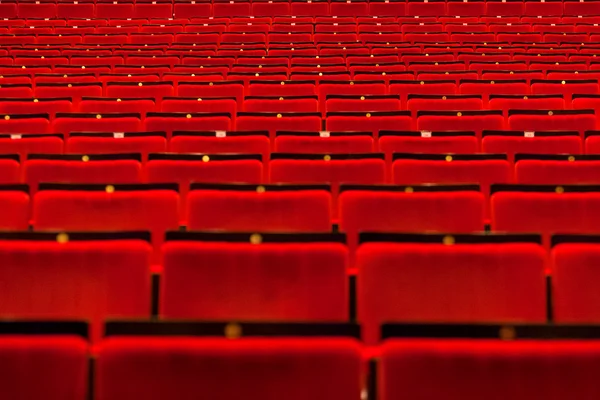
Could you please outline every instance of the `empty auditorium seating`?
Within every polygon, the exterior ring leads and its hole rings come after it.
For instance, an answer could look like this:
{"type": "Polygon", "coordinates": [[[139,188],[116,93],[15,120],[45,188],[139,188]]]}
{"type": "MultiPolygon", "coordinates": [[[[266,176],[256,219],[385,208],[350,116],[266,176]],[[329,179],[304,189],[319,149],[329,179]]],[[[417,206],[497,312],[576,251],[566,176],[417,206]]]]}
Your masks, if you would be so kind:
{"type": "Polygon", "coordinates": [[[116,337],[105,341],[99,346],[96,374],[96,399],[101,400],[124,400],[131,395],[152,399],[161,399],[174,393],[180,393],[179,397],[186,400],[196,398],[200,393],[228,398],[234,398],[252,393],[252,397],[273,400],[285,397],[291,400],[303,399],[309,396],[319,400],[329,399],[333,397],[346,400],[360,398],[362,362],[359,343],[352,339],[336,338],[276,339],[272,338],[232,340],[217,338],[138,338],[116,337]],[[245,371],[233,376],[232,371],[245,371]],[[174,359],[182,362],[173,363],[174,359]],[[222,385],[226,381],[231,384],[222,385]]]}
{"type": "Polygon", "coordinates": [[[73,336],[31,335],[5,335],[0,338],[0,358],[4,367],[1,380],[2,388],[2,396],[13,398],[24,398],[31,399],[43,396],[52,399],[65,399],[82,400],[87,397],[88,383],[88,346],[85,339],[73,336]],[[53,368],[47,369],[48,365],[52,364],[53,368]],[[33,385],[31,379],[36,379],[33,385]]]}
{"type": "Polygon", "coordinates": [[[191,184],[191,191],[188,196],[187,225],[190,230],[227,230],[237,232],[251,231],[274,232],[331,232],[331,196],[328,185],[263,185],[191,184]]]}
{"type": "Polygon", "coordinates": [[[484,196],[477,186],[436,185],[430,186],[364,186],[342,185],[339,198],[339,230],[348,234],[347,241],[352,251],[357,245],[359,232],[377,231],[388,232],[415,232],[426,231],[449,232],[471,232],[483,230],[484,206],[484,196]]]}
{"type": "Polygon", "coordinates": [[[45,235],[25,234],[0,239],[0,250],[4,261],[0,270],[2,282],[0,313],[4,318],[65,320],[83,319],[91,322],[90,338],[95,342],[101,337],[103,321],[107,318],[148,316],[150,309],[150,267],[151,246],[143,240],[135,239],[128,240],[120,239],[118,234],[111,238],[111,234],[105,235],[82,236],[54,233],[45,235]]]}
{"type": "Polygon", "coordinates": [[[178,226],[179,196],[177,192],[177,185],[165,184],[144,185],[94,184],[81,185],[71,184],[41,184],[35,198],[32,217],[35,230],[109,231],[130,230],[151,230],[154,249],[153,263],[159,263],[161,246],[165,230],[176,230],[178,226]]]}
{"type": "Polygon", "coordinates": [[[379,325],[385,322],[437,322],[441,321],[458,322],[495,321],[508,322],[513,321],[542,322],[546,319],[544,270],[545,266],[545,252],[539,244],[522,242],[518,238],[503,237],[487,239],[483,236],[474,236],[470,241],[454,243],[454,237],[440,235],[438,242],[427,242],[427,238],[416,235],[400,235],[396,237],[391,234],[375,242],[364,242],[358,249],[356,255],[358,298],[358,319],[363,325],[363,338],[368,343],[376,343],[379,339],[379,325]]]}
{"type": "Polygon", "coordinates": [[[270,151],[269,131],[203,131],[174,131],[169,142],[169,151],[179,153],[201,153],[210,154],[233,153],[261,154],[266,161],[270,151]]]}
{"type": "Polygon", "coordinates": [[[545,243],[549,245],[549,235],[557,233],[592,233],[596,231],[597,219],[596,204],[600,199],[595,186],[573,185],[493,185],[491,201],[492,229],[497,231],[516,232],[536,232],[545,234],[545,243]]]}
{"type": "MultiPolygon", "coordinates": [[[[71,132],[65,146],[66,153],[85,154],[101,154],[138,153],[142,154],[144,161],[149,153],[164,152],[167,150],[167,145],[166,134],[163,132],[103,132],[96,133],[88,132],[71,132]]],[[[47,151],[38,151],[38,153],[47,153],[47,151]]]]}
{"type": "Polygon", "coordinates": [[[141,183],[142,177],[141,158],[139,154],[93,154],[89,155],[73,154],[29,154],[23,168],[24,181],[35,191],[39,183],[91,183],[114,184],[141,183]]]}
{"type": "Polygon", "coordinates": [[[386,154],[386,159],[391,160],[392,153],[444,153],[453,153],[466,154],[479,152],[479,142],[474,132],[464,131],[400,131],[381,131],[379,134],[379,149],[386,154]]]}
{"type": "Polygon", "coordinates": [[[476,132],[479,137],[484,130],[503,130],[505,127],[505,121],[501,111],[487,110],[482,111],[417,111],[417,129],[429,131],[455,130],[472,131],[476,132]]]}
{"type": "Polygon", "coordinates": [[[372,132],[358,132],[354,131],[346,132],[332,132],[328,131],[308,132],[278,131],[276,135],[274,143],[274,151],[284,153],[309,153],[332,154],[369,153],[375,150],[375,141],[372,132]]]}
{"type": "Polygon", "coordinates": [[[599,159],[593,155],[519,155],[516,157],[515,172],[515,179],[517,183],[522,184],[594,184],[599,182],[598,174],[600,166],[599,159]]]}
{"type": "Polygon", "coordinates": [[[343,244],[335,242],[335,238],[326,235],[306,236],[285,235],[271,242],[259,235],[201,234],[196,236],[192,233],[187,236],[167,241],[164,247],[164,267],[161,291],[161,317],[175,319],[190,318],[221,321],[235,320],[252,321],[294,321],[344,321],[348,320],[347,249],[343,244]],[[240,291],[247,295],[239,296],[240,291]]]}
{"type": "MultiPolygon", "coordinates": [[[[594,398],[598,393],[595,377],[589,373],[600,361],[600,344],[596,341],[572,340],[567,341],[555,340],[546,341],[534,340],[513,341],[491,340],[445,340],[441,339],[427,340],[397,340],[389,340],[382,348],[379,392],[384,400],[396,399],[405,396],[413,397],[422,394],[424,385],[434,379],[439,384],[428,386],[427,395],[431,398],[474,398],[487,397],[523,399],[540,396],[545,397],[569,397],[576,391],[578,398],[594,398]],[[560,379],[554,378],[557,371],[562,371],[560,379]]],[[[521,2],[503,3],[496,4],[522,4],[521,2]]]]}
{"type": "Polygon", "coordinates": [[[482,149],[484,153],[507,154],[509,160],[514,162],[514,157],[516,153],[533,154],[558,154],[562,153],[573,154],[578,154],[582,153],[582,141],[579,132],[569,130],[561,131],[548,130],[550,131],[484,131],[482,141],[482,149]]]}

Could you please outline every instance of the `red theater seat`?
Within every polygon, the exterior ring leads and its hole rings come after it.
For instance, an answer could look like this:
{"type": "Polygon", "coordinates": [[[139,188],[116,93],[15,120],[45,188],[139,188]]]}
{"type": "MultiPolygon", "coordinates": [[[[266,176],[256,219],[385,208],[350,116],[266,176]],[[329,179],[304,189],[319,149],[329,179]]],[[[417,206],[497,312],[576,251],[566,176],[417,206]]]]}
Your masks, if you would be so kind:
{"type": "Polygon", "coordinates": [[[246,97],[244,104],[244,111],[254,113],[261,112],[295,113],[293,112],[306,113],[316,113],[319,109],[319,103],[316,96],[310,97],[246,97]]]}
{"type": "Polygon", "coordinates": [[[106,88],[106,96],[116,98],[149,98],[154,99],[157,104],[161,104],[163,97],[169,97],[174,95],[174,88],[172,82],[166,82],[129,82],[107,83],[106,88]]]}
{"type": "Polygon", "coordinates": [[[277,232],[331,232],[331,196],[327,186],[307,185],[302,186],[286,185],[228,185],[206,184],[192,184],[190,193],[188,197],[187,225],[189,229],[208,230],[250,231],[277,232]]]}
{"type": "Polygon", "coordinates": [[[29,399],[44,397],[50,400],[68,399],[75,400],[83,400],[87,397],[88,361],[88,345],[84,339],[75,337],[43,335],[31,336],[8,335],[0,338],[0,357],[4,366],[0,381],[2,397],[29,399]],[[47,365],[53,365],[52,369],[48,370],[47,365]],[[30,384],[35,376],[35,385],[30,384]]]}
{"type": "Polygon", "coordinates": [[[562,94],[545,94],[541,95],[490,95],[488,105],[489,109],[496,110],[502,110],[507,117],[509,110],[534,110],[545,109],[560,110],[565,109],[566,102],[562,94]]]}
{"type": "MultiPolygon", "coordinates": [[[[167,183],[176,182],[179,186],[180,197],[182,202],[180,209],[183,213],[186,208],[186,200],[191,182],[208,183],[243,183],[258,184],[262,182],[263,174],[262,154],[212,154],[208,155],[196,154],[151,154],[145,169],[146,179],[151,183],[167,183]]],[[[186,217],[182,215],[182,221],[186,217]]]]}
{"type": "Polygon", "coordinates": [[[63,152],[64,147],[63,136],[59,134],[31,134],[27,135],[13,134],[0,135],[0,154],[14,155],[18,155],[20,159],[25,160],[28,154],[36,153],[47,154],[59,154],[63,152]]]}
{"type": "MultiPolygon", "coordinates": [[[[247,234],[237,240],[234,234],[200,235],[196,238],[193,233],[182,240],[167,241],[164,247],[164,268],[161,292],[161,316],[173,319],[191,318],[221,321],[236,320],[251,321],[290,322],[309,321],[344,322],[348,319],[347,248],[341,243],[335,243],[327,238],[307,238],[300,243],[295,243],[293,237],[286,243],[271,243],[264,241],[259,244],[249,242],[247,234]],[[237,296],[242,291],[245,296],[237,296]]],[[[255,240],[263,235],[253,235],[255,240]]]]}
{"type": "Polygon", "coordinates": [[[82,97],[102,97],[103,93],[102,84],[89,82],[82,83],[38,83],[34,91],[34,96],[38,98],[71,98],[76,105],[80,102],[82,97]]]}
{"type": "Polygon", "coordinates": [[[597,210],[600,203],[600,195],[595,186],[575,185],[570,186],[558,185],[537,185],[533,186],[523,185],[500,185],[492,187],[491,209],[492,213],[492,229],[497,231],[516,232],[538,232],[544,234],[545,243],[549,244],[549,235],[557,233],[593,233],[597,231],[597,227],[600,220],[597,210]]]}
{"type": "MultiPolygon", "coordinates": [[[[143,240],[120,240],[117,235],[115,240],[89,239],[70,239],[69,234],[29,235],[19,240],[0,240],[0,253],[4,261],[1,267],[0,315],[6,318],[35,319],[83,319],[91,322],[90,337],[94,343],[101,339],[104,319],[111,317],[148,318],[150,308],[150,275],[149,271],[151,246],[143,240]]],[[[85,396],[75,397],[71,394],[68,398],[85,398],[85,396]]],[[[87,364],[87,356],[81,363],[87,364]]],[[[82,379],[88,380],[84,373],[82,379]]]]}
{"type": "Polygon", "coordinates": [[[0,101],[0,113],[9,115],[22,114],[33,114],[48,113],[52,119],[58,113],[73,112],[73,105],[70,98],[62,98],[22,99],[6,98],[0,101]]]}
{"type": "Polygon", "coordinates": [[[175,131],[169,143],[169,151],[179,153],[193,153],[216,154],[238,153],[255,154],[261,154],[264,161],[268,160],[270,149],[269,135],[267,131],[225,132],[227,131],[206,131],[202,132],[194,131],[175,131]]]}
{"type": "Polygon", "coordinates": [[[435,131],[437,132],[425,131],[420,132],[414,131],[381,131],[379,135],[379,150],[386,154],[386,159],[391,160],[391,155],[396,152],[403,153],[422,153],[437,154],[441,153],[446,154],[451,153],[466,154],[479,152],[480,147],[479,142],[474,132],[464,131],[435,131]]]}
{"type": "Polygon", "coordinates": [[[327,113],[326,128],[330,131],[353,131],[372,132],[376,138],[378,133],[383,130],[411,130],[413,126],[413,119],[408,111],[396,111],[394,112],[331,112],[327,113]]]}
{"type": "Polygon", "coordinates": [[[574,324],[585,323],[596,323],[600,318],[598,311],[599,298],[597,292],[589,282],[595,281],[597,271],[596,267],[600,253],[596,236],[586,236],[578,235],[571,237],[558,237],[562,240],[554,239],[555,243],[551,253],[552,271],[554,319],[559,323],[574,324]]]}
{"type": "Polygon", "coordinates": [[[382,323],[397,322],[462,322],[511,321],[546,322],[545,253],[540,244],[500,242],[478,237],[479,243],[449,245],[438,243],[419,243],[419,237],[395,243],[393,233],[385,243],[366,242],[358,248],[356,256],[358,296],[358,319],[363,327],[363,338],[367,343],[374,344],[379,340],[379,328],[382,323]]]}
{"type": "Polygon", "coordinates": [[[321,115],[318,113],[256,113],[240,112],[236,122],[236,128],[240,131],[249,131],[264,130],[269,131],[272,140],[275,136],[276,131],[319,131],[321,128],[321,115]]]}
{"type": "Polygon", "coordinates": [[[140,114],[134,113],[113,114],[111,113],[106,114],[82,113],[57,113],[56,118],[52,124],[52,128],[54,132],[64,133],[66,136],[72,132],[134,132],[141,131],[142,124],[140,114]]]}
{"type": "Polygon", "coordinates": [[[100,133],[73,132],[70,136],[66,143],[65,152],[79,154],[100,154],[139,153],[143,155],[142,160],[145,161],[149,153],[160,152],[165,152],[167,149],[166,133],[162,132],[136,132],[114,133],[110,132],[100,133]]]}
{"type": "Polygon", "coordinates": [[[520,131],[483,131],[482,147],[483,153],[503,154],[507,154],[509,161],[513,162],[515,154],[521,153],[538,154],[559,154],[563,153],[572,154],[581,154],[583,150],[582,147],[582,141],[579,132],[575,131],[546,131],[536,132],[530,131],[526,132],[520,131]]]}
{"type": "Polygon", "coordinates": [[[270,177],[269,181],[273,183],[318,184],[330,184],[332,193],[332,212],[333,218],[337,218],[339,185],[343,183],[370,184],[382,184],[387,182],[386,165],[383,155],[375,153],[363,154],[335,154],[329,155],[272,153],[269,165],[270,177]]]}
{"type": "Polygon", "coordinates": [[[151,131],[163,131],[167,133],[167,137],[171,138],[173,131],[205,131],[209,130],[226,131],[231,128],[231,115],[227,113],[148,113],[145,123],[146,130],[151,131]]]}
{"type": "Polygon", "coordinates": [[[596,130],[596,117],[593,110],[524,110],[513,110],[509,112],[508,125],[510,130],[533,131],[570,130],[578,130],[582,136],[586,130],[596,130]]]}
{"type": "Polygon", "coordinates": [[[160,263],[160,249],[165,231],[178,229],[178,218],[179,196],[176,190],[176,185],[72,185],[48,184],[40,186],[40,190],[36,195],[33,210],[34,229],[39,230],[105,231],[131,230],[151,231],[154,250],[153,264],[160,263]]]}
{"type": "Polygon", "coordinates": [[[468,233],[483,230],[484,206],[484,195],[479,191],[477,186],[364,186],[342,185],[339,204],[340,230],[348,235],[347,241],[351,251],[356,249],[359,232],[416,232],[427,231],[468,233]]]}
{"type": "MultiPolygon", "coordinates": [[[[396,184],[405,185],[433,183],[438,184],[467,183],[474,183],[480,185],[482,193],[486,196],[486,205],[489,199],[490,185],[496,183],[511,183],[513,179],[513,168],[504,154],[487,155],[483,154],[457,154],[451,155],[437,154],[415,154],[397,153],[393,155],[392,174],[392,182],[396,184]]],[[[489,215],[488,209],[485,216],[489,215]]]]}
{"type": "Polygon", "coordinates": [[[37,134],[50,132],[50,123],[48,114],[20,114],[10,115],[6,114],[4,115],[0,115],[0,132],[7,134],[37,134]]]}
{"type": "Polygon", "coordinates": [[[326,99],[325,108],[325,112],[366,112],[373,111],[380,112],[397,111],[401,110],[400,96],[396,95],[369,95],[365,96],[351,95],[328,95],[326,99]]]}
{"type": "Polygon", "coordinates": [[[505,127],[505,120],[501,110],[483,110],[481,111],[417,111],[417,129],[429,131],[474,131],[479,138],[484,130],[503,130],[505,127]]]}
{"type": "Polygon", "coordinates": [[[600,158],[594,155],[568,155],[516,155],[515,174],[516,182],[520,184],[593,184],[600,183],[600,158]]]}
{"type": "MultiPolygon", "coordinates": [[[[5,185],[0,187],[0,229],[5,230],[25,230],[29,228],[30,202],[30,198],[27,186],[17,185],[5,185]]],[[[14,174],[14,163],[13,170],[8,172],[14,174]]]]}
{"type": "Polygon", "coordinates": [[[289,400],[305,399],[309,397],[319,400],[331,399],[350,400],[360,397],[362,362],[360,345],[354,340],[309,338],[305,339],[250,339],[232,340],[216,338],[114,338],[105,341],[99,348],[96,381],[96,399],[101,400],[125,400],[133,396],[150,400],[162,399],[176,393],[181,400],[196,399],[201,393],[213,398],[217,396],[228,399],[250,396],[249,399],[275,400],[284,397],[289,400]],[[232,376],[232,371],[246,371],[232,376]],[[173,364],[174,359],[182,361],[173,364]],[[223,382],[231,383],[223,386],[223,382]]]}
{"type": "Polygon", "coordinates": [[[137,154],[110,154],[102,155],[96,154],[92,155],[70,154],[33,154],[28,156],[23,168],[23,179],[31,188],[34,193],[40,183],[77,183],[120,184],[138,183],[142,181],[141,155],[137,154]]]}
{"type": "Polygon", "coordinates": [[[470,399],[489,397],[491,392],[498,399],[507,398],[522,400],[538,397],[562,398],[572,396],[574,392],[578,398],[595,398],[598,394],[598,388],[595,384],[595,376],[591,373],[600,363],[600,344],[596,341],[545,341],[533,340],[513,341],[491,340],[442,340],[391,340],[382,348],[379,392],[383,400],[390,400],[404,397],[413,398],[423,393],[423,385],[432,380],[439,382],[428,390],[429,398],[470,399]],[[560,378],[556,378],[556,371],[562,371],[560,378]]]}
{"type": "Polygon", "coordinates": [[[274,145],[274,151],[285,153],[302,153],[339,154],[362,153],[372,153],[375,149],[375,142],[371,132],[331,132],[327,131],[315,132],[289,132],[281,131],[276,134],[274,145]]]}
{"type": "Polygon", "coordinates": [[[407,109],[416,115],[419,110],[427,111],[454,111],[461,110],[465,111],[474,110],[480,110],[484,107],[481,95],[450,95],[446,96],[438,95],[408,95],[407,109]]]}

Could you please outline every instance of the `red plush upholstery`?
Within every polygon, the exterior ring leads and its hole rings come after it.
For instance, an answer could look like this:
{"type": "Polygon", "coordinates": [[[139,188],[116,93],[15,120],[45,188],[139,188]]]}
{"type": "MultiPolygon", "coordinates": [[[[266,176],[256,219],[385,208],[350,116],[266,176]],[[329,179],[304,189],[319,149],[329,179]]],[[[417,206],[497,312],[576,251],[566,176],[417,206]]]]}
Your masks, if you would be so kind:
{"type": "Polygon", "coordinates": [[[72,132],[135,132],[141,130],[142,124],[140,115],[135,113],[125,114],[100,114],[74,113],[72,114],[58,113],[53,123],[52,127],[55,132],[59,132],[67,135],[72,132]]]}
{"type": "Polygon", "coordinates": [[[380,132],[379,145],[379,150],[385,153],[387,158],[391,159],[391,154],[395,152],[406,153],[422,153],[437,154],[441,153],[445,154],[450,153],[466,154],[479,152],[479,142],[474,132],[432,132],[428,131],[424,132],[406,131],[407,132],[395,131],[387,131],[385,132],[380,132]]]}
{"type": "Polygon", "coordinates": [[[164,268],[161,291],[161,315],[166,318],[193,318],[205,320],[280,321],[337,321],[342,322],[348,320],[348,292],[346,271],[347,263],[347,250],[344,245],[335,243],[286,243],[282,244],[266,243],[258,245],[247,243],[204,242],[168,242],[164,247],[164,268]]]}
{"type": "Polygon", "coordinates": [[[178,131],[173,133],[173,136],[169,142],[169,151],[179,153],[202,153],[209,154],[232,153],[261,154],[264,160],[268,159],[270,148],[270,143],[267,131],[243,132],[227,132],[223,131],[209,132],[178,131]]]}
{"type": "Polygon", "coordinates": [[[43,398],[50,400],[83,400],[87,398],[88,360],[88,346],[84,339],[75,337],[63,336],[11,336],[0,337],[0,395],[4,398],[31,400],[43,398]]]}
{"type": "Polygon", "coordinates": [[[517,183],[524,184],[592,184],[600,183],[600,160],[581,158],[581,161],[574,158],[570,160],[567,156],[562,156],[554,159],[545,160],[525,159],[518,161],[515,166],[515,178],[517,183]]]}
{"type": "Polygon", "coordinates": [[[337,218],[339,184],[344,183],[371,184],[382,184],[386,182],[386,166],[383,157],[377,154],[352,155],[348,156],[312,155],[303,156],[298,154],[273,154],[270,164],[270,183],[290,183],[307,184],[316,183],[331,184],[332,194],[332,212],[333,218],[337,218]]]}
{"type": "Polygon", "coordinates": [[[190,183],[194,182],[209,183],[252,183],[257,184],[262,182],[263,174],[263,166],[261,160],[251,155],[204,155],[188,154],[184,155],[170,154],[157,154],[151,155],[145,169],[146,178],[149,183],[165,183],[174,182],[178,183],[181,201],[181,219],[185,222],[186,201],[190,183]]]}
{"type": "Polygon", "coordinates": [[[16,184],[20,183],[21,179],[21,173],[20,175],[21,166],[19,162],[19,155],[14,155],[9,154],[5,155],[0,155],[0,184],[16,184]]]}
{"type": "Polygon", "coordinates": [[[403,190],[395,190],[391,187],[383,190],[373,190],[366,187],[361,189],[343,191],[339,197],[339,220],[340,230],[348,235],[347,242],[352,252],[357,246],[359,232],[415,232],[426,231],[449,232],[468,232],[479,231],[483,230],[484,206],[484,195],[477,191],[445,191],[440,187],[440,191],[422,192],[413,188],[407,188],[403,190]]]}
{"type": "Polygon", "coordinates": [[[215,399],[230,399],[242,397],[252,400],[304,399],[327,400],[334,398],[342,400],[352,400],[360,398],[362,361],[358,343],[350,339],[251,339],[233,340],[214,338],[116,338],[107,340],[99,347],[96,380],[96,399],[101,400],[125,400],[134,397],[156,400],[175,395],[179,400],[191,400],[206,395],[215,399]]]}
{"type": "Polygon", "coordinates": [[[208,131],[213,130],[226,131],[231,129],[231,116],[227,113],[148,113],[145,123],[146,130],[151,131],[163,131],[167,133],[169,139],[174,131],[208,131]]]}
{"type": "Polygon", "coordinates": [[[29,226],[30,208],[30,197],[27,192],[19,190],[18,188],[8,186],[6,187],[0,187],[0,229],[5,230],[26,230],[29,226]]]}
{"type": "Polygon", "coordinates": [[[525,189],[520,192],[519,187],[511,188],[505,191],[501,191],[493,194],[491,199],[492,225],[493,230],[513,232],[534,232],[543,233],[548,241],[549,234],[558,233],[590,233],[597,232],[597,227],[600,222],[600,215],[597,210],[600,205],[600,194],[596,191],[587,192],[579,191],[576,187],[563,194],[563,187],[548,187],[531,191],[525,189]]]}
{"type": "Polygon", "coordinates": [[[358,319],[362,323],[364,340],[372,344],[378,341],[380,324],[386,322],[505,322],[511,321],[528,322],[544,322],[546,318],[545,295],[545,254],[543,248],[536,244],[459,244],[452,246],[437,244],[367,243],[359,247],[356,254],[356,265],[358,269],[358,319]]]}
{"type": "Polygon", "coordinates": [[[490,185],[494,183],[511,183],[513,179],[512,167],[504,156],[499,157],[472,155],[409,155],[399,154],[392,165],[392,183],[404,185],[434,183],[438,184],[467,183],[474,183],[480,185],[482,193],[486,196],[486,218],[489,214],[488,205],[490,185]]]}
{"type": "Polygon", "coordinates": [[[327,130],[332,131],[353,131],[372,132],[376,137],[381,130],[411,130],[413,127],[413,120],[409,112],[403,111],[397,111],[395,112],[333,112],[327,113],[326,126],[327,130]]]}
{"type": "Polygon", "coordinates": [[[275,151],[285,153],[321,153],[332,154],[369,153],[375,150],[375,142],[373,136],[370,132],[326,132],[279,132],[276,137],[274,143],[275,151]]]}
{"type": "Polygon", "coordinates": [[[519,153],[530,154],[559,154],[563,153],[572,154],[578,154],[582,153],[582,140],[577,131],[571,131],[555,132],[551,131],[545,132],[491,131],[483,133],[482,146],[483,153],[501,154],[506,153],[511,163],[514,159],[514,155],[519,153]]]}
{"type": "Polygon", "coordinates": [[[4,262],[0,268],[1,283],[0,298],[0,314],[3,318],[38,319],[83,319],[91,322],[90,338],[95,342],[102,336],[103,323],[106,318],[127,317],[143,318],[148,317],[150,310],[150,264],[151,248],[148,243],[135,240],[81,241],[70,241],[66,243],[51,241],[21,240],[17,241],[0,241],[0,253],[4,262]]]}
{"type": "Polygon", "coordinates": [[[127,186],[122,189],[117,186],[113,191],[95,187],[94,190],[42,190],[36,194],[33,210],[33,223],[36,230],[108,231],[129,230],[144,230],[151,231],[155,253],[153,261],[158,262],[160,253],[160,249],[165,231],[178,229],[179,194],[173,190],[157,189],[141,186],[139,191],[134,185],[129,191],[127,186]]]}
{"type": "Polygon", "coordinates": [[[509,129],[524,131],[538,131],[561,130],[574,130],[579,131],[582,135],[584,131],[596,129],[596,117],[593,110],[558,110],[554,111],[534,110],[528,111],[515,111],[509,112],[508,125],[509,129]]]}
{"type": "Polygon", "coordinates": [[[16,134],[27,134],[31,133],[35,134],[46,133],[50,132],[50,123],[48,114],[16,114],[14,115],[0,115],[0,132],[7,134],[13,133],[16,134]]]}
{"type": "Polygon", "coordinates": [[[236,123],[237,130],[242,131],[253,131],[262,130],[269,131],[271,138],[274,138],[276,131],[319,131],[321,128],[321,116],[317,113],[247,113],[238,113],[238,117],[236,123]]]}
{"type": "Polygon", "coordinates": [[[417,126],[417,130],[438,131],[456,130],[461,131],[474,131],[480,137],[483,130],[503,130],[505,127],[505,120],[502,111],[486,110],[484,111],[443,111],[438,112],[430,111],[424,111],[418,112],[417,126]]]}
{"type": "Polygon", "coordinates": [[[379,391],[382,400],[390,400],[408,397],[428,399],[441,398],[452,400],[485,398],[494,400],[510,398],[516,400],[538,398],[560,399],[575,396],[580,399],[593,399],[600,395],[600,391],[593,372],[600,364],[600,343],[596,341],[548,341],[432,340],[392,340],[383,346],[380,366],[379,391]],[[435,385],[428,384],[434,379],[435,385]]]}
{"type": "Polygon", "coordinates": [[[136,132],[118,134],[109,132],[107,133],[72,133],[66,143],[66,153],[85,154],[108,154],[131,153],[141,153],[146,158],[149,153],[164,152],[167,150],[167,142],[165,134],[148,132],[134,133],[136,132]]]}
{"type": "Polygon", "coordinates": [[[595,243],[566,243],[555,246],[551,252],[553,283],[553,304],[555,321],[559,323],[595,323],[600,320],[599,306],[600,300],[598,293],[590,283],[597,279],[597,266],[600,259],[600,247],[595,243]]]}
{"type": "Polygon", "coordinates": [[[296,190],[292,188],[288,190],[271,189],[261,186],[245,188],[225,185],[220,186],[200,188],[196,190],[192,190],[188,196],[188,203],[187,220],[189,229],[202,230],[260,231],[291,232],[329,232],[331,228],[331,194],[323,189],[312,189],[296,190]]]}
{"type": "Polygon", "coordinates": [[[46,155],[28,159],[25,163],[23,171],[24,180],[35,191],[39,183],[100,183],[104,184],[131,183],[142,183],[142,167],[140,161],[130,157],[114,157],[70,155],[46,155]]]}

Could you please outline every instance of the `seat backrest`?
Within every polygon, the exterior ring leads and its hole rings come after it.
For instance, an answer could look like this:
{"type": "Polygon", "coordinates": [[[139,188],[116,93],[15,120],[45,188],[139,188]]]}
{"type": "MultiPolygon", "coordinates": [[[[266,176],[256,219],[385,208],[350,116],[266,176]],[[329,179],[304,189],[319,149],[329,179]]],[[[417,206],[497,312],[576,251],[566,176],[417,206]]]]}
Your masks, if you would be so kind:
{"type": "Polygon", "coordinates": [[[533,154],[559,154],[563,153],[572,154],[582,154],[582,141],[578,131],[548,131],[536,132],[530,131],[526,132],[520,131],[483,131],[482,147],[483,153],[507,154],[509,161],[514,161],[514,157],[516,153],[533,154]]]}
{"type": "Polygon", "coordinates": [[[516,157],[515,172],[515,178],[517,183],[522,184],[548,184],[552,185],[569,184],[593,184],[600,183],[600,158],[596,155],[562,155],[519,155],[516,157]]]}
{"type": "Polygon", "coordinates": [[[373,136],[370,132],[331,132],[326,131],[322,132],[277,132],[274,144],[275,151],[285,153],[307,153],[332,154],[339,153],[343,154],[358,153],[369,153],[375,151],[375,142],[373,136]]]}
{"type": "Polygon", "coordinates": [[[33,209],[33,224],[35,230],[109,231],[128,230],[132,231],[137,230],[151,231],[154,248],[153,262],[157,264],[160,257],[160,246],[164,239],[164,231],[175,230],[179,228],[179,197],[176,184],[148,185],[72,185],[48,184],[40,186],[40,191],[36,194],[33,209]]]}
{"type": "Polygon", "coordinates": [[[544,234],[546,244],[548,245],[549,235],[556,233],[593,233],[597,231],[597,227],[600,222],[600,215],[597,211],[600,204],[600,189],[595,186],[576,185],[572,186],[539,185],[534,186],[522,185],[498,185],[492,187],[491,207],[492,215],[492,230],[515,232],[535,232],[544,234]]]}
{"type": "Polygon", "coordinates": [[[24,319],[87,320],[91,322],[90,337],[92,341],[97,342],[102,335],[104,319],[117,317],[148,318],[150,311],[150,267],[151,245],[143,240],[71,240],[67,234],[51,234],[41,239],[0,240],[0,252],[4,261],[1,267],[0,316],[24,319]]]}
{"type": "Polygon", "coordinates": [[[348,320],[347,249],[343,244],[331,242],[327,239],[296,243],[271,243],[264,241],[257,245],[249,242],[247,236],[243,242],[221,237],[212,237],[205,240],[191,238],[167,242],[163,248],[164,260],[160,315],[165,318],[191,318],[220,321],[229,320],[287,322],[311,321],[316,322],[343,322],[348,320]],[[246,295],[239,296],[240,291],[246,295]]]}
{"type": "Polygon", "coordinates": [[[391,340],[382,347],[380,378],[378,392],[383,400],[399,399],[406,395],[410,398],[422,394],[424,385],[432,381],[438,382],[427,391],[431,398],[462,399],[484,398],[524,400],[537,397],[566,398],[573,396],[582,399],[591,399],[600,395],[595,376],[592,371],[600,365],[600,343],[596,341],[537,341],[533,340],[513,341],[489,340],[391,340]],[[560,378],[556,378],[557,371],[561,371],[560,378]]]}
{"type": "Polygon", "coordinates": [[[188,200],[187,220],[189,229],[204,230],[256,231],[275,232],[329,232],[331,228],[331,195],[327,186],[309,185],[298,186],[290,185],[234,185],[192,184],[188,200]]]}
{"type": "Polygon", "coordinates": [[[40,183],[75,183],[130,184],[142,182],[142,167],[140,154],[115,154],[93,155],[71,154],[30,154],[24,164],[23,176],[26,183],[35,191],[40,183]]]}
{"type": "Polygon", "coordinates": [[[580,132],[582,136],[585,131],[596,129],[597,124],[597,120],[593,110],[511,110],[508,115],[508,128],[512,130],[531,131],[570,130],[576,130],[580,132]]]}
{"type": "Polygon", "coordinates": [[[33,399],[42,397],[52,400],[66,399],[75,400],[83,400],[87,397],[88,363],[88,345],[84,339],[70,336],[50,336],[44,335],[34,336],[9,335],[0,338],[0,357],[3,366],[0,381],[2,397],[9,398],[33,399]],[[32,377],[35,377],[35,384],[32,384],[32,377]],[[54,368],[46,368],[50,364],[54,368]]]}
{"type": "Polygon", "coordinates": [[[558,323],[574,324],[579,323],[590,324],[600,320],[599,305],[599,300],[597,292],[589,282],[595,281],[597,274],[597,267],[600,254],[600,248],[595,236],[586,236],[579,235],[571,237],[567,236],[554,238],[554,246],[551,252],[552,294],[553,315],[554,319],[558,323]],[[564,239],[558,242],[558,238],[564,239]]]}
{"type": "Polygon", "coordinates": [[[351,339],[251,339],[232,340],[217,338],[123,338],[108,339],[99,348],[96,375],[96,399],[101,400],[126,400],[133,396],[150,400],[157,400],[176,394],[180,400],[192,400],[203,394],[213,398],[233,399],[246,396],[250,399],[276,400],[284,397],[289,400],[307,399],[324,400],[334,398],[342,400],[352,400],[360,397],[362,360],[359,343],[351,339]],[[231,371],[245,370],[244,374],[231,375],[231,371]],[[182,360],[173,364],[172,359],[182,360]]]}
{"type": "Polygon", "coordinates": [[[546,321],[545,252],[541,245],[533,243],[500,243],[457,244],[450,246],[439,243],[419,243],[417,238],[413,243],[395,243],[392,239],[389,243],[375,242],[364,243],[358,249],[356,255],[358,298],[358,318],[363,328],[363,339],[371,345],[379,340],[379,328],[382,323],[403,322],[457,322],[466,323],[526,321],[531,322],[542,322],[546,321]]]}

